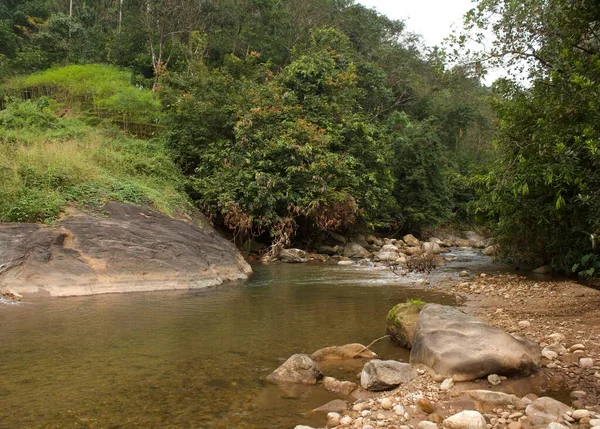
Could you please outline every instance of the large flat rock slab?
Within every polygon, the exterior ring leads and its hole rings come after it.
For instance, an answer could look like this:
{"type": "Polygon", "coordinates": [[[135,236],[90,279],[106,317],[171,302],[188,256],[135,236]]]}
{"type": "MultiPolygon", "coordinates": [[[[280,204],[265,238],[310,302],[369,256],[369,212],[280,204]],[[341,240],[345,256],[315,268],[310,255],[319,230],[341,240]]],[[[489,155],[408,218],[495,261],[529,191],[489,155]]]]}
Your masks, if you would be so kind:
{"type": "Polygon", "coordinates": [[[476,318],[465,314],[456,308],[435,304],[427,304],[420,312],[414,337],[410,358],[411,364],[421,364],[431,369],[436,379],[440,380],[451,377],[456,381],[468,381],[494,374],[510,375],[517,374],[532,374],[539,366],[541,351],[539,345],[527,339],[514,336],[491,326],[476,318]]]}
{"type": "Polygon", "coordinates": [[[57,296],[85,295],[104,293],[197,288],[218,285],[225,281],[244,279],[251,273],[251,269],[233,244],[218,234],[210,225],[193,220],[185,221],[174,219],[150,209],[118,203],[107,203],[104,208],[105,216],[76,213],[60,221],[54,226],[31,224],[0,224],[0,290],[24,295],[36,293],[57,296]]]}

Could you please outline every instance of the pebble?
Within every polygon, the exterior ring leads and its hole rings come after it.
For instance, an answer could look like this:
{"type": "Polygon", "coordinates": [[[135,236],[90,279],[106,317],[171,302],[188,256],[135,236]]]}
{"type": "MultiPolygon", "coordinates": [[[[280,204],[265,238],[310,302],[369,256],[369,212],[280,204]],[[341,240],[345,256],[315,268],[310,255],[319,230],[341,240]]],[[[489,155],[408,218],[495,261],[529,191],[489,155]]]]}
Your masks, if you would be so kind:
{"type": "Polygon", "coordinates": [[[436,423],[428,421],[422,421],[418,423],[417,428],[418,429],[438,429],[438,425],[436,423]]]}
{"type": "Polygon", "coordinates": [[[469,275],[468,271],[464,270],[459,273],[460,278],[461,277],[469,277],[469,275]]]}
{"type": "Polygon", "coordinates": [[[518,322],[519,327],[524,328],[529,328],[531,326],[531,322],[528,320],[523,320],[518,322]]]}
{"type": "Polygon", "coordinates": [[[583,418],[589,418],[591,415],[590,411],[585,409],[578,409],[573,412],[572,417],[577,420],[579,420],[583,418]]]}
{"type": "Polygon", "coordinates": [[[380,400],[381,407],[385,410],[391,410],[393,406],[393,405],[392,401],[388,398],[384,398],[380,400]]]}
{"type": "Polygon", "coordinates": [[[399,404],[393,407],[393,409],[394,413],[399,416],[400,416],[404,415],[405,411],[403,405],[399,404]]]}
{"type": "Polygon", "coordinates": [[[553,422],[551,422],[547,427],[546,429],[567,429],[567,427],[559,423],[553,422]]]}
{"type": "Polygon", "coordinates": [[[366,426],[362,426],[362,429],[375,429],[373,426],[369,425],[364,425],[366,426]]]}
{"type": "Polygon", "coordinates": [[[328,424],[332,426],[336,426],[339,425],[341,417],[339,413],[333,412],[331,412],[327,414],[328,424]]]}
{"type": "Polygon", "coordinates": [[[551,361],[557,359],[558,357],[558,353],[554,352],[556,351],[549,350],[546,348],[545,347],[542,351],[542,356],[551,361]]]}
{"type": "Polygon", "coordinates": [[[565,341],[565,337],[563,334],[559,333],[552,333],[554,334],[550,334],[547,338],[556,344],[561,343],[565,341]]]}
{"type": "Polygon", "coordinates": [[[572,345],[569,349],[570,352],[573,352],[577,350],[585,350],[585,345],[584,345],[580,343],[572,345]]]}
{"type": "Polygon", "coordinates": [[[353,419],[349,416],[344,416],[344,417],[340,419],[340,424],[344,425],[348,425],[352,423],[353,419]]]}
{"type": "Polygon", "coordinates": [[[590,426],[594,427],[595,426],[600,426],[600,419],[593,419],[589,421],[590,426]]]}
{"type": "Polygon", "coordinates": [[[454,380],[451,378],[447,378],[442,382],[440,386],[440,390],[445,391],[452,389],[454,386],[454,380]]]}
{"type": "Polygon", "coordinates": [[[493,386],[497,386],[497,385],[501,384],[501,380],[499,376],[496,374],[489,374],[487,378],[488,382],[493,386]]]}
{"type": "Polygon", "coordinates": [[[581,358],[579,361],[579,365],[581,368],[585,368],[592,367],[594,364],[594,362],[592,358],[581,358]]]}
{"type": "Polygon", "coordinates": [[[508,429],[522,429],[522,425],[523,426],[521,422],[510,422],[508,425],[508,429]]]}

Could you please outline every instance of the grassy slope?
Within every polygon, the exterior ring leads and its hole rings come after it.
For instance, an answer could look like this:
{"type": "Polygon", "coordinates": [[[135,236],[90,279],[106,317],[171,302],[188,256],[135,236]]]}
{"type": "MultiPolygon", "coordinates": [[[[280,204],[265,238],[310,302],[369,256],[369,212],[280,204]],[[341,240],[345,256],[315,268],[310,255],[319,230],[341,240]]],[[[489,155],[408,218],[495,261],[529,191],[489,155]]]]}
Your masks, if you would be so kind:
{"type": "Polygon", "coordinates": [[[108,122],[97,121],[97,125],[87,125],[84,115],[74,110],[67,118],[59,118],[52,113],[58,110],[56,100],[39,99],[35,101],[13,100],[5,105],[5,109],[0,111],[0,222],[14,221],[51,222],[71,203],[89,208],[100,207],[106,200],[119,201],[139,204],[148,203],[168,215],[186,209],[188,201],[183,190],[184,179],[171,160],[160,139],[142,140],[130,137],[108,122]]]}

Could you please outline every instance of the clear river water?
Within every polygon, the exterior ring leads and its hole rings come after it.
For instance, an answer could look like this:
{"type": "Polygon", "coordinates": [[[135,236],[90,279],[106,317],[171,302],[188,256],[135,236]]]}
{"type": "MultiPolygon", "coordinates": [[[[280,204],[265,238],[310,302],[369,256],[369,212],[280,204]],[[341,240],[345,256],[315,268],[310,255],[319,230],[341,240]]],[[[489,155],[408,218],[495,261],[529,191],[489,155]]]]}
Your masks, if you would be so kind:
{"type": "MultiPolygon", "coordinates": [[[[292,428],[297,424],[323,424],[325,416],[308,412],[339,396],[325,391],[319,386],[291,392],[266,383],[263,379],[293,353],[311,353],[320,348],[354,342],[366,344],[385,334],[385,316],[392,306],[409,298],[417,298],[430,302],[454,304],[453,297],[433,293],[413,285],[419,275],[402,278],[386,270],[315,264],[293,265],[276,264],[267,266],[257,265],[251,280],[204,290],[102,295],[52,299],[47,298],[29,299],[20,304],[0,305],[0,428],[292,428]]],[[[465,268],[474,272],[499,270],[488,259],[471,251],[459,250],[454,253],[459,258],[433,275],[436,282],[465,268]]],[[[386,339],[372,347],[384,358],[407,359],[407,354],[386,339]]],[[[327,374],[355,381],[359,367],[343,369],[332,367],[327,374]]]]}

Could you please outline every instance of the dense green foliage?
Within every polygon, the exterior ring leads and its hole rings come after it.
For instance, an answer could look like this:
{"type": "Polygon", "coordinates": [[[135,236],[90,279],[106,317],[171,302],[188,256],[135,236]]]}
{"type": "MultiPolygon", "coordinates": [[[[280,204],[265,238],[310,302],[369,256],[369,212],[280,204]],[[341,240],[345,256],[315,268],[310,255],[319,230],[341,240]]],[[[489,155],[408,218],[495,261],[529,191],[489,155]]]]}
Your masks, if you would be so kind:
{"type": "Polygon", "coordinates": [[[492,171],[480,180],[482,191],[477,210],[489,219],[504,253],[516,262],[531,265],[546,263],[566,272],[573,270],[589,276],[598,275],[600,249],[597,245],[600,225],[600,3],[589,0],[566,1],[558,0],[549,2],[538,0],[519,2],[499,0],[483,0],[469,18],[473,26],[493,29],[499,41],[490,56],[528,73],[531,85],[523,86],[513,81],[505,80],[496,83],[495,92],[499,94],[495,106],[500,118],[497,142],[500,156],[492,171]]]}
{"type": "MultiPolygon", "coordinates": [[[[466,204],[475,197],[468,177],[484,168],[493,152],[490,145],[493,115],[488,105],[489,92],[467,67],[446,68],[442,52],[422,47],[418,37],[405,32],[403,22],[393,21],[350,0],[235,0],[190,2],[178,0],[135,0],[90,2],[58,0],[8,0],[0,9],[0,72],[5,78],[0,94],[33,101],[30,105],[11,101],[5,106],[8,117],[25,108],[31,121],[38,114],[52,121],[52,127],[35,132],[38,138],[64,133],[75,123],[99,127],[85,131],[99,137],[107,123],[144,139],[157,134],[186,178],[186,189],[193,202],[221,225],[244,237],[262,235],[265,239],[287,244],[297,233],[310,234],[317,230],[383,229],[417,231],[443,222],[466,219],[466,204]],[[66,119],[51,119],[50,111],[66,119]],[[47,99],[48,108],[39,107],[47,99]]],[[[160,156],[166,156],[161,142],[149,145],[160,156]]],[[[60,188],[62,201],[68,200],[66,188],[60,188]]],[[[132,149],[140,142],[131,138],[132,149]]],[[[15,196],[5,202],[14,205],[15,196]]]]}
{"type": "Polygon", "coordinates": [[[144,141],[126,137],[120,130],[104,127],[90,127],[79,120],[70,118],[60,119],[48,110],[48,101],[42,99],[37,101],[11,101],[0,113],[0,206],[0,221],[52,221],[70,204],[77,204],[82,207],[99,208],[106,201],[118,201],[142,204],[149,204],[166,213],[173,213],[186,208],[187,199],[182,191],[184,181],[160,141],[144,141]]]}

